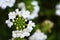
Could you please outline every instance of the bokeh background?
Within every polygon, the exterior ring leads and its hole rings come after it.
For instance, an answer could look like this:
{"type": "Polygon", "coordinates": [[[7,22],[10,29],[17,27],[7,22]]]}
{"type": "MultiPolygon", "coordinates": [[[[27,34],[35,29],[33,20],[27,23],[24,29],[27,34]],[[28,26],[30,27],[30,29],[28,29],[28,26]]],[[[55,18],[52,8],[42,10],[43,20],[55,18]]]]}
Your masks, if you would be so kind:
{"type": "MultiPolygon", "coordinates": [[[[45,20],[47,19],[52,21],[54,24],[53,28],[51,30],[52,32],[51,33],[47,33],[48,37],[47,40],[60,40],[60,16],[58,16],[55,14],[56,8],[56,4],[59,3],[60,0],[37,0],[39,3],[40,9],[39,14],[40,15],[36,18],[32,20],[37,24],[40,24],[41,23],[45,20]]],[[[7,7],[4,11],[1,7],[0,10],[0,40],[6,40],[11,39],[12,35],[11,37],[12,33],[11,34],[12,30],[13,29],[8,28],[6,24],[5,25],[5,20],[8,19],[8,14],[10,11],[14,11],[17,7],[17,5],[18,3],[24,1],[28,1],[26,0],[16,0],[16,2],[12,8],[7,7]]]]}

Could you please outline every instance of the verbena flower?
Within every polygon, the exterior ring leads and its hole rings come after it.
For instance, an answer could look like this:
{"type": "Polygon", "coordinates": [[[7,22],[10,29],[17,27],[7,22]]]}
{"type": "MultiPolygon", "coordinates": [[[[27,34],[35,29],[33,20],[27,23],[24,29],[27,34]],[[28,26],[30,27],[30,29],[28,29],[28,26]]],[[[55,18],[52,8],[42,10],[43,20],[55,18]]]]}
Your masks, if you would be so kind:
{"type": "Polygon", "coordinates": [[[8,7],[12,7],[14,4],[16,0],[0,0],[0,6],[3,10],[4,9],[8,6],[8,7]]]}
{"type": "MultiPolygon", "coordinates": [[[[30,14],[28,18],[29,19],[33,19],[37,17],[38,15],[39,9],[40,9],[38,5],[38,2],[36,1],[32,1],[31,3],[32,7],[30,8],[33,8],[32,12],[30,12],[30,14]]],[[[27,9],[30,10],[29,7],[31,5],[27,6],[26,5],[24,2],[22,2],[18,4],[18,8],[23,9],[21,10],[26,10],[27,9]],[[27,7],[28,8],[26,8],[26,7],[27,7]]]]}
{"type": "Polygon", "coordinates": [[[47,35],[46,35],[38,29],[33,35],[29,37],[29,40],[46,40],[47,39],[47,35]]]}
{"type": "Polygon", "coordinates": [[[8,18],[10,19],[6,20],[5,24],[6,23],[10,29],[12,26],[15,27],[16,30],[12,31],[12,37],[15,38],[19,38],[17,37],[24,38],[26,36],[27,38],[30,34],[30,33],[33,29],[34,26],[35,28],[35,23],[29,20],[27,20],[27,19],[30,14],[31,13],[27,10],[26,12],[26,10],[22,11],[23,10],[19,11],[19,9],[14,10],[16,11],[10,12],[9,11],[8,18]]]}

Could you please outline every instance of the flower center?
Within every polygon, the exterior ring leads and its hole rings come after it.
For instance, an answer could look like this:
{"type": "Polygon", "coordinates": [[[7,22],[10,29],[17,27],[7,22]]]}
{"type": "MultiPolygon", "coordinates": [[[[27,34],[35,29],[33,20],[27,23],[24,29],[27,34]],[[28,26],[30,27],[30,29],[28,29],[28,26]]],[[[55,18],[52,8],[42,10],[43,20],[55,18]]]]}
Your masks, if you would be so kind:
{"type": "Polygon", "coordinates": [[[24,29],[27,24],[26,25],[27,20],[22,17],[17,16],[19,17],[15,18],[14,22],[14,26],[15,26],[17,30],[24,29]]]}

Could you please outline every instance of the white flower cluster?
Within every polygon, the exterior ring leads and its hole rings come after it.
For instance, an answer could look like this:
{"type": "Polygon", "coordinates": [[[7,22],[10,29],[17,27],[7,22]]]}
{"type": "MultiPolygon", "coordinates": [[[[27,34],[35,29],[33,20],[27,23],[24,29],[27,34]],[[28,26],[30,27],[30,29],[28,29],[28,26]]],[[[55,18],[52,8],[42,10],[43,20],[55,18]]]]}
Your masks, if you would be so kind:
{"type": "Polygon", "coordinates": [[[26,36],[27,38],[30,34],[30,33],[33,29],[34,26],[35,28],[35,23],[34,23],[31,21],[30,20],[26,28],[22,30],[20,30],[12,31],[12,37],[14,38],[18,37],[23,38],[26,36]]]}
{"type": "Polygon", "coordinates": [[[30,38],[29,36],[29,40],[46,40],[47,38],[47,36],[38,29],[30,38]]]}
{"type": "MultiPolygon", "coordinates": [[[[18,15],[19,17],[23,17],[25,19],[25,21],[27,21],[27,18],[29,16],[30,12],[29,11],[19,11],[19,9],[16,9],[14,12],[11,12],[8,14],[9,19],[8,20],[6,20],[6,22],[5,22],[8,25],[9,28],[11,28],[11,26],[13,26],[14,23],[13,23],[16,17],[18,15]],[[10,20],[10,19],[12,19],[10,20]],[[11,21],[11,20],[13,20],[11,21]]],[[[15,31],[12,31],[12,36],[13,38],[20,37],[20,38],[24,38],[25,36],[29,36],[31,31],[32,31],[33,27],[35,27],[35,23],[31,21],[28,22],[27,27],[22,30],[15,30],[15,31]]],[[[20,22],[22,22],[20,21],[20,22]]]]}
{"type": "Polygon", "coordinates": [[[0,0],[0,6],[3,10],[4,9],[8,6],[8,7],[12,7],[14,5],[15,1],[16,0],[0,0]]]}
{"type": "Polygon", "coordinates": [[[19,9],[16,9],[15,12],[9,12],[8,16],[9,18],[10,19],[6,20],[6,25],[7,23],[8,27],[11,27],[13,24],[14,23],[10,21],[11,18],[13,22],[14,20],[18,14],[20,18],[21,16],[27,20],[26,18],[29,16],[30,12],[28,10],[26,11],[19,11],[19,9]]]}
{"type": "Polygon", "coordinates": [[[56,5],[56,15],[60,16],[60,3],[56,5]]]}
{"type": "MultiPolygon", "coordinates": [[[[31,14],[29,15],[28,19],[33,19],[37,17],[38,15],[39,9],[40,9],[38,5],[38,2],[37,1],[33,1],[32,0],[31,5],[33,5],[33,10],[31,14]]],[[[18,8],[21,8],[22,10],[26,10],[25,4],[26,3],[22,2],[18,4],[18,8]]]]}

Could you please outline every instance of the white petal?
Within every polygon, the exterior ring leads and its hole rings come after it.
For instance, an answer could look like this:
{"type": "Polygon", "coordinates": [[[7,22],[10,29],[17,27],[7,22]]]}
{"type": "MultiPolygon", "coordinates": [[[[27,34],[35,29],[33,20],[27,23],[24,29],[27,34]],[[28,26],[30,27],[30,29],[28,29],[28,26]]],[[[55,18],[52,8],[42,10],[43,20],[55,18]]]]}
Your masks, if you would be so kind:
{"type": "Polygon", "coordinates": [[[7,21],[5,22],[8,26],[10,29],[11,27],[13,24],[14,23],[9,20],[5,20],[7,21]]]}
{"type": "Polygon", "coordinates": [[[16,17],[16,13],[15,12],[11,12],[8,14],[9,18],[10,19],[14,19],[16,17]]]}
{"type": "Polygon", "coordinates": [[[35,6],[39,4],[38,3],[37,1],[33,1],[31,4],[35,6]]]}
{"type": "Polygon", "coordinates": [[[60,10],[56,10],[56,15],[60,16],[60,10]]]}

